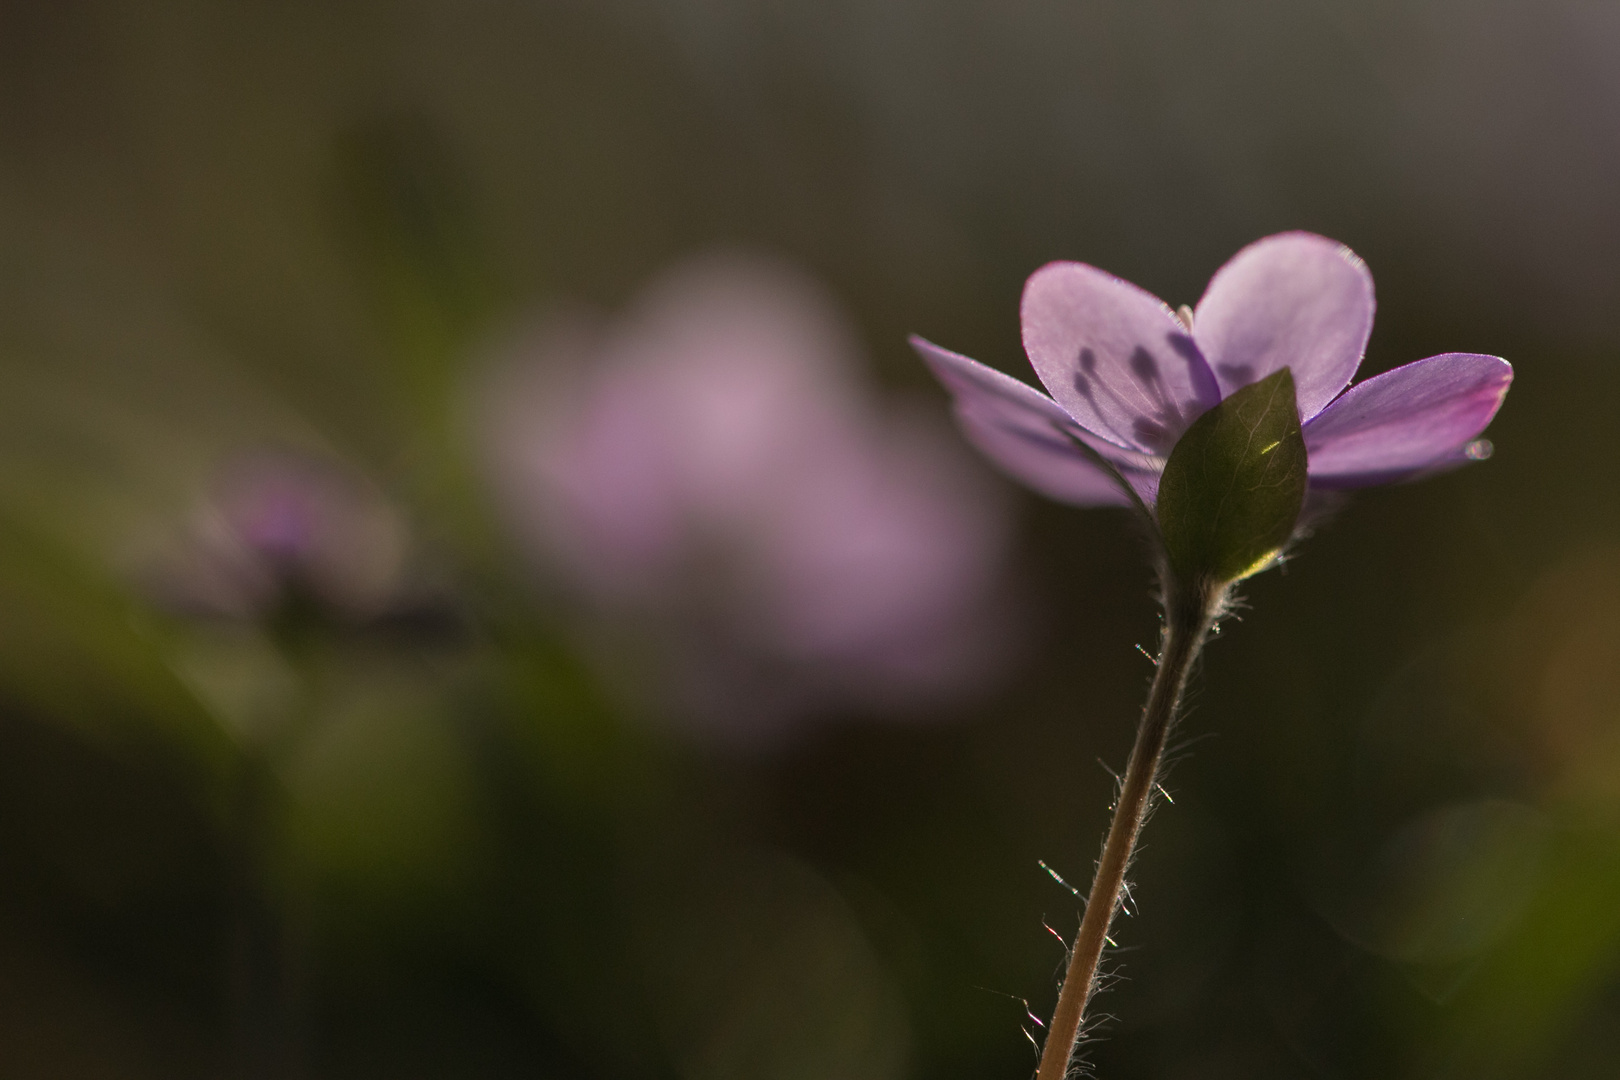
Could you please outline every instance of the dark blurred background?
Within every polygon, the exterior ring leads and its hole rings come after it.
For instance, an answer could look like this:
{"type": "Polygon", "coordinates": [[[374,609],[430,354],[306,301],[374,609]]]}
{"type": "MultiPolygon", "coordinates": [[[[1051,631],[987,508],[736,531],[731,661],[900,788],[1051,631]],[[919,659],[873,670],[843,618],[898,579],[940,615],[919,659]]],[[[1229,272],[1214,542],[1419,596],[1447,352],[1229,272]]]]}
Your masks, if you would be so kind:
{"type": "Polygon", "coordinates": [[[1381,304],[1363,375],[1446,350],[1503,354],[1518,371],[1486,463],[1427,483],[1362,493],[1281,569],[1261,576],[1206,658],[1164,805],[1150,825],[1091,1063],[1103,1078],[1578,1078],[1620,1076],[1620,199],[1620,8],[1602,2],[1025,0],[419,0],[397,3],[11,3],[0,4],[0,1071],[8,1077],[527,1077],[704,1080],[980,1080],[1026,1076],[1078,903],[1042,866],[1084,888],[1148,677],[1157,624],[1145,561],[1121,514],[1047,505],[974,463],[904,335],[914,331],[1024,377],[1016,310],[1024,277],[1050,258],[1084,259],[1182,304],[1245,242],[1296,227],[1342,239],[1371,265],[1381,304]]]}

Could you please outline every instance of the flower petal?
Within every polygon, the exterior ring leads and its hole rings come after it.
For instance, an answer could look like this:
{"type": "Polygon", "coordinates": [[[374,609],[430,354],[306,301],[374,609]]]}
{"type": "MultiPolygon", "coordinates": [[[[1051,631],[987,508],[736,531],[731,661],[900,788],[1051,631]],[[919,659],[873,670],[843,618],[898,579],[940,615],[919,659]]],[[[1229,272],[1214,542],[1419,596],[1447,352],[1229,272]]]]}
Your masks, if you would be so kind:
{"type": "Polygon", "coordinates": [[[1347,386],[1360,363],[1372,325],[1374,309],[1373,282],[1365,264],[1343,244],[1310,233],[1291,232],[1260,239],[1241,250],[1214,275],[1195,312],[1193,335],[1217,378],[1223,397],[1286,366],[1292,369],[1302,421],[1315,416],[1347,386]]]}
{"type": "Polygon", "coordinates": [[[1326,487],[1351,487],[1405,478],[1456,459],[1494,417],[1513,378],[1512,366],[1498,357],[1453,352],[1414,362],[1361,382],[1337,399],[1304,427],[1312,485],[1326,487]]]}
{"type": "Polygon", "coordinates": [[[1162,460],[1123,450],[1085,432],[1053,401],[1029,385],[982,364],[913,336],[910,342],[954,396],[958,421],[971,442],[1011,476],[1051,498],[1078,505],[1125,505],[1129,500],[1110,477],[1073,444],[1080,439],[1110,458],[1147,502],[1153,500],[1162,460]]]}
{"type": "Polygon", "coordinates": [[[1068,440],[1054,432],[1041,432],[1032,428],[1007,426],[978,413],[963,411],[958,413],[959,424],[969,440],[1007,474],[1026,486],[1050,498],[1076,506],[1128,505],[1130,501],[1109,475],[1078,451],[1068,440]]]}
{"type": "Polygon", "coordinates": [[[979,362],[936,345],[917,335],[911,335],[909,342],[942,383],[950,390],[959,408],[987,409],[993,411],[1005,411],[1014,416],[1028,415],[1059,426],[1076,427],[1074,419],[1057,403],[1026,383],[979,362]]]}
{"type": "Polygon", "coordinates": [[[1024,426],[1044,432],[1054,429],[1083,441],[1123,470],[1157,472],[1163,469],[1165,460],[1163,456],[1126,449],[1082,427],[1056,402],[1024,382],[979,362],[936,345],[914,334],[909,341],[952,394],[959,412],[988,413],[1005,425],[1024,426]]]}
{"type": "Polygon", "coordinates": [[[1192,420],[1221,399],[1215,378],[1185,327],[1161,300],[1133,285],[1086,264],[1056,261],[1037,270],[1026,283],[1021,308],[1024,345],[1038,376],[1059,404],[1085,429],[1122,447],[1155,456],[1165,456],[1192,420]]]}

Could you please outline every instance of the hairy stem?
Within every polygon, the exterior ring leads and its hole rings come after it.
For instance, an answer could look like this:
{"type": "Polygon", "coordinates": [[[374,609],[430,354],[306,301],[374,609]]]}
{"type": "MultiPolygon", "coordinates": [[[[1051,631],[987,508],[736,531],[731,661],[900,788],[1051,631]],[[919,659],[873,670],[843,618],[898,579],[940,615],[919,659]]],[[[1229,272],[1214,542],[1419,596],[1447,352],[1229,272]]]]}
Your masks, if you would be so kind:
{"type": "Polygon", "coordinates": [[[1051,1021],[1036,1080],[1062,1080],[1067,1074],[1095,985],[1100,957],[1124,889],[1125,877],[1152,795],[1169,731],[1173,726],[1189,673],[1225,597],[1224,585],[1178,583],[1165,574],[1165,623],[1155,677],[1142,716],[1057,1004],[1051,1021]]]}

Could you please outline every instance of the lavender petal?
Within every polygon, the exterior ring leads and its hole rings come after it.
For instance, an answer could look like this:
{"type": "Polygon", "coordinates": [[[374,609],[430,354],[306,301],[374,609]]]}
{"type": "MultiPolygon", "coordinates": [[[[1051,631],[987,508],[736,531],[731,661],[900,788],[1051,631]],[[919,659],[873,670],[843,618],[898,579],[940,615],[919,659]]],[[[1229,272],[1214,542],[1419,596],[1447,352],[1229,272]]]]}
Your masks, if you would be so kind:
{"type": "Polygon", "coordinates": [[[1111,477],[1074,444],[1079,439],[1109,459],[1147,502],[1155,497],[1160,459],[1119,448],[1083,430],[1059,405],[1023,382],[915,336],[912,345],[952,393],[960,425],[971,442],[1008,474],[1049,497],[1076,505],[1125,505],[1129,501],[1111,477]]]}
{"type": "Polygon", "coordinates": [[[1119,446],[1152,456],[1165,456],[1192,420],[1220,400],[1216,379],[1187,329],[1161,300],[1133,285],[1084,263],[1053,262],[1036,271],[1026,283],[1021,308],[1024,345],[1038,376],[1056,401],[1085,429],[1119,446]]]}
{"type": "Polygon", "coordinates": [[[1374,318],[1373,281],[1364,263],[1344,245],[1312,233],[1290,232],[1264,238],[1243,248],[1214,275],[1194,315],[1194,336],[1214,372],[1223,396],[1287,366],[1293,371],[1301,418],[1308,422],[1348,385],[1361,361],[1374,318]]]}
{"type": "Polygon", "coordinates": [[[966,437],[1003,471],[1026,486],[1054,500],[1078,506],[1128,505],[1129,500],[1109,475],[1082,455],[1068,442],[1054,432],[1044,437],[1027,430],[1006,427],[977,413],[958,412],[959,422],[966,437]]]}
{"type": "Polygon", "coordinates": [[[1497,411],[1513,378],[1512,366],[1498,357],[1454,352],[1423,359],[1361,382],[1335,401],[1304,426],[1312,485],[1323,487],[1353,487],[1402,479],[1467,460],[1467,445],[1485,429],[1497,411]]]}

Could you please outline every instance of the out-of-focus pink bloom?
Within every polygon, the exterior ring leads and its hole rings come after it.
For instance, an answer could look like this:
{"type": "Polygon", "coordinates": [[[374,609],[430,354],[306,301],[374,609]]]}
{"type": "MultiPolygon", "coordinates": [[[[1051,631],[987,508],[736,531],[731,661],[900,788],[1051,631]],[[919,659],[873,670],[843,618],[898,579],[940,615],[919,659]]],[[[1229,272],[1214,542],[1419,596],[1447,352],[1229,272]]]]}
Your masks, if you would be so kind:
{"type": "Polygon", "coordinates": [[[651,287],[623,317],[607,325],[556,319],[528,339],[487,388],[482,418],[495,485],[523,540],[595,610],[657,630],[702,720],[731,721],[742,736],[767,736],[771,719],[807,715],[827,706],[898,708],[950,694],[982,679],[999,655],[1007,522],[1003,502],[925,413],[881,405],[861,381],[856,346],[824,294],[801,275],[775,262],[717,255],[679,267],[651,287]]]}
{"type": "Polygon", "coordinates": [[[309,597],[343,618],[365,618],[379,613],[392,600],[400,584],[407,545],[402,521],[379,492],[355,473],[324,457],[269,449],[245,455],[227,464],[190,514],[155,571],[155,588],[165,602],[181,610],[236,619],[268,615],[297,594],[309,597]]]}

